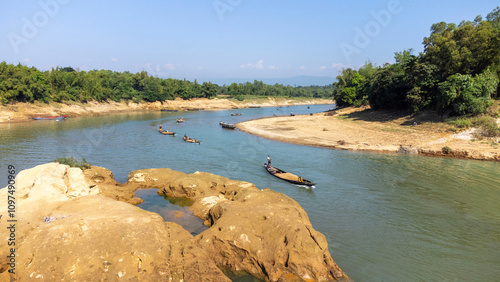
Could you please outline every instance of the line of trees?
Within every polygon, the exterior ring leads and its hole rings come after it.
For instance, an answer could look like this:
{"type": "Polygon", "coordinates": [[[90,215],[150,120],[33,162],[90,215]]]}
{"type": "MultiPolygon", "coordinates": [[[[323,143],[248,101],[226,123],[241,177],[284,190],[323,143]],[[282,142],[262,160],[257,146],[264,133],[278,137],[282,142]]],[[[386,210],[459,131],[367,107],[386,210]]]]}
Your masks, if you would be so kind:
{"type": "Polygon", "coordinates": [[[112,101],[131,100],[135,102],[146,101],[151,102],[169,100],[179,97],[184,99],[197,98],[212,98],[222,94],[227,95],[243,100],[247,95],[260,96],[311,97],[332,98],[333,85],[323,86],[292,87],[279,84],[271,85],[264,84],[261,80],[253,83],[225,85],[221,86],[208,82],[198,83],[195,79],[194,82],[170,78],[164,79],[149,75],[145,70],[134,74],[129,72],[116,72],[108,70],[77,71],[71,67],[58,67],[48,71],[41,71],[33,67],[28,67],[20,64],[14,65],[3,62],[0,65],[0,103],[5,104],[16,102],[32,102],[37,101],[50,102],[77,101],[81,102],[114,100],[112,101]]]}
{"type": "Polygon", "coordinates": [[[459,115],[484,113],[498,95],[500,88],[499,80],[500,74],[500,8],[496,7],[484,20],[480,15],[473,21],[463,21],[458,25],[451,23],[440,22],[432,25],[430,36],[423,39],[424,51],[416,56],[411,49],[395,53],[395,63],[377,67],[368,62],[358,70],[344,68],[334,84],[334,97],[338,106],[370,104],[373,109],[392,109],[411,110],[416,113],[425,109],[429,109],[459,115]]]}

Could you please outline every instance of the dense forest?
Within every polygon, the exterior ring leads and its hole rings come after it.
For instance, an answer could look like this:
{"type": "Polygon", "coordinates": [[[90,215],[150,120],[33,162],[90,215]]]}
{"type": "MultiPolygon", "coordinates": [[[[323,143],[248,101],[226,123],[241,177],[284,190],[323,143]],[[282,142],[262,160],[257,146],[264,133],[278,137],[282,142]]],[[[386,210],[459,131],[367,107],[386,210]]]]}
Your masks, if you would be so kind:
{"type": "Polygon", "coordinates": [[[372,109],[399,109],[410,110],[416,113],[426,109],[457,115],[475,115],[483,113],[492,103],[492,99],[498,99],[500,70],[500,8],[496,7],[484,20],[480,15],[476,17],[474,21],[462,21],[459,25],[442,22],[431,25],[431,35],[423,39],[424,51],[417,55],[411,50],[395,53],[395,63],[377,67],[369,62],[357,70],[349,68],[342,70],[335,83],[334,96],[338,106],[369,104],[372,109]]]}
{"type": "Polygon", "coordinates": [[[228,86],[221,86],[208,82],[200,83],[170,78],[165,79],[153,76],[144,71],[135,74],[128,72],[117,72],[106,70],[78,71],[71,67],[58,67],[48,71],[41,71],[33,67],[28,67],[20,64],[14,65],[4,62],[0,64],[0,103],[5,104],[16,102],[32,102],[36,101],[51,102],[76,101],[81,102],[114,100],[112,101],[129,100],[136,102],[144,100],[149,102],[169,100],[179,97],[183,99],[198,98],[212,98],[218,95],[226,95],[243,101],[246,96],[270,96],[299,97],[332,98],[333,85],[299,87],[285,86],[281,84],[269,85],[265,84],[261,81],[248,82],[244,84],[233,83],[228,86]]]}

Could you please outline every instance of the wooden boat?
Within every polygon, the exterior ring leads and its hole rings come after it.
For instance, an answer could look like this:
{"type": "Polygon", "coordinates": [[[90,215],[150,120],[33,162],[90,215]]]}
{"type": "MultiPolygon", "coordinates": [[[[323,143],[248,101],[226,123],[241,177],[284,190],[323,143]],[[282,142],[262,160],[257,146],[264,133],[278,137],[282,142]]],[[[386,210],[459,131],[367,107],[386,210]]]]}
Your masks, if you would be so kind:
{"type": "Polygon", "coordinates": [[[235,129],[235,126],[232,124],[231,124],[224,122],[223,123],[222,121],[218,123],[223,127],[221,128],[231,129],[235,129]]]}
{"type": "Polygon", "coordinates": [[[183,140],[187,142],[194,143],[202,144],[200,143],[202,142],[195,139],[190,138],[185,136],[184,138],[183,136],[183,140]]]}
{"type": "Polygon", "coordinates": [[[162,134],[166,135],[170,135],[175,136],[176,133],[175,132],[171,132],[167,130],[165,130],[167,131],[163,130],[158,131],[162,134]]]}
{"type": "Polygon", "coordinates": [[[183,123],[184,122],[183,118],[179,118],[181,119],[176,119],[176,122],[179,123],[183,123]]]}
{"type": "Polygon", "coordinates": [[[241,113],[232,113],[231,116],[240,116],[243,114],[241,113]]]}
{"type": "Polygon", "coordinates": [[[295,175],[291,173],[288,173],[278,168],[270,166],[268,169],[267,164],[264,164],[265,169],[272,175],[276,177],[291,183],[299,185],[314,186],[315,184],[308,180],[302,178],[302,177],[295,175]]]}
{"type": "Polygon", "coordinates": [[[68,118],[66,115],[62,115],[64,116],[56,116],[40,117],[34,117],[31,119],[38,120],[64,120],[68,118]]]}
{"type": "Polygon", "coordinates": [[[295,113],[291,112],[290,115],[291,116],[295,116],[295,113]]]}
{"type": "Polygon", "coordinates": [[[179,110],[165,109],[161,109],[161,111],[166,112],[176,112],[179,110]]]}

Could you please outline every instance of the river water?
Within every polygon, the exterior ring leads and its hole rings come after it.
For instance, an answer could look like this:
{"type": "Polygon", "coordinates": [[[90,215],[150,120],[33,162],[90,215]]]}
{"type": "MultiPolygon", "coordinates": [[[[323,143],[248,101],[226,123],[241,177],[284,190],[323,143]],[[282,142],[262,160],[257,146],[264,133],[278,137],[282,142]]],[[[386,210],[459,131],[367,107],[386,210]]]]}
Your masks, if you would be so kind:
{"type": "Polygon", "coordinates": [[[14,165],[18,170],[70,156],[87,159],[90,163],[110,169],[118,182],[125,182],[130,171],[147,168],[168,168],[189,173],[203,171],[253,183],[260,188],[270,188],[294,199],[306,210],[314,228],[326,236],[332,256],[339,266],[352,278],[361,281],[498,281],[500,274],[500,163],[414,156],[341,151],[295,145],[271,141],[242,132],[223,129],[218,125],[219,120],[234,123],[259,117],[291,113],[303,114],[328,110],[332,105],[315,105],[310,107],[268,108],[173,113],[159,112],[117,114],[99,117],[77,117],[62,121],[41,121],[17,124],[0,124],[0,183],[7,183],[7,165],[14,165]],[[269,175],[263,168],[267,155],[271,155],[275,167],[297,174],[318,184],[313,189],[292,185],[269,175]],[[158,134],[159,123],[178,134],[174,137],[158,134]],[[182,142],[183,134],[202,141],[201,145],[182,142]],[[177,125],[175,119],[182,116],[186,122],[177,125]],[[230,116],[235,112],[242,116],[230,116]]]}

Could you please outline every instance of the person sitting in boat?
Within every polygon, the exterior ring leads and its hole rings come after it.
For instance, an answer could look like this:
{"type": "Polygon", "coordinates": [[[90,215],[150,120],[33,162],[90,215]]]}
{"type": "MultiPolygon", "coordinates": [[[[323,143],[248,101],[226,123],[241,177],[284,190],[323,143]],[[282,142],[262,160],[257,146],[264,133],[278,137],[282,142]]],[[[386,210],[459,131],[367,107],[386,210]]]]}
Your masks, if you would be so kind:
{"type": "Polygon", "coordinates": [[[185,140],[189,139],[186,133],[184,136],[184,140],[185,140]]]}

